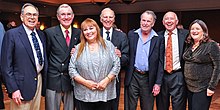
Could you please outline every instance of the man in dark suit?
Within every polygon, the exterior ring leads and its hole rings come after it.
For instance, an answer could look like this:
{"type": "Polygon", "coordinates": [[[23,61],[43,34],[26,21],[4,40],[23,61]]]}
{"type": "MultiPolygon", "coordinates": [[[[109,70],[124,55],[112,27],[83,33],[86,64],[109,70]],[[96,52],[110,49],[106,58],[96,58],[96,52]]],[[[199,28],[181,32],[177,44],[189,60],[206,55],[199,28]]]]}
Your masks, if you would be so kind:
{"type": "Polygon", "coordinates": [[[128,70],[125,76],[125,110],[136,110],[138,99],[139,97],[140,99],[140,106],[142,110],[153,110],[154,100],[154,96],[156,96],[160,91],[160,86],[162,82],[162,77],[164,72],[163,68],[164,52],[164,39],[162,36],[158,36],[156,32],[152,29],[156,20],[156,16],[153,11],[146,10],[143,14],[142,12],[140,23],[140,28],[136,30],[133,30],[129,31],[128,35],[129,43],[129,50],[130,48],[129,55],[130,59],[129,60],[129,65],[128,70]]]}
{"type": "Polygon", "coordinates": [[[178,23],[178,19],[176,14],[173,12],[168,12],[164,15],[163,20],[163,24],[167,30],[159,32],[158,34],[164,36],[165,40],[166,49],[164,50],[166,51],[165,56],[165,64],[164,68],[165,70],[160,93],[157,97],[157,109],[160,110],[169,110],[170,101],[170,97],[171,97],[172,107],[173,110],[185,110],[186,108],[186,90],[184,78],[183,73],[183,65],[184,63],[182,57],[184,50],[185,39],[188,33],[188,31],[183,29],[177,29],[176,27],[178,23]],[[168,41],[169,43],[168,37],[170,36],[171,38],[172,50],[171,65],[169,62],[168,41]],[[170,64],[172,68],[170,70],[169,64],[170,64]]]}
{"type": "MultiPolygon", "coordinates": [[[[0,68],[0,109],[4,109],[5,108],[4,105],[4,95],[2,89],[2,81],[3,83],[2,79],[3,81],[2,77],[2,73],[0,68]]],[[[0,22],[0,53],[1,51],[2,42],[5,31],[3,24],[0,22]]],[[[1,57],[1,53],[0,55],[1,57]]]]}
{"type": "Polygon", "coordinates": [[[118,110],[119,100],[120,96],[121,74],[126,72],[123,70],[126,68],[124,67],[128,65],[128,60],[129,60],[128,56],[129,50],[128,40],[126,34],[114,28],[113,29],[113,25],[115,21],[115,16],[114,11],[109,8],[104,8],[106,9],[103,9],[100,16],[100,20],[103,25],[103,28],[101,28],[101,34],[103,37],[103,38],[112,42],[116,49],[115,48],[115,53],[120,57],[120,61],[122,69],[121,70],[118,76],[118,81],[116,83],[116,92],[117,94],[116,99],[113,99],[112,106],[111,110],[118,110]]]}
{"type": "Polygon", "coordinates": [[[41,93],[45,91],[47,66],[46,47],[46,40],[44,34],[40,31],[35,28],[38,21],[39,12],[37,7],[29,3],[27,3],[22,6],[20,17],[23,24],[18,27],[10,30],[6,32],[3,39],[1,55],[1,67],[8,93],[10,98],[12,98],[10,106],[10,109],[15,110],[40,110],[41,93]]]}
{"type": "Polygon", "coordinates": [[[60,23],[60,25],[55,26],[45,30],[46,35],[47,39],[47,46],[48,64],[49,62],[48,71],[47,83],[46,100],[46,109],[49,110],[59,110],[61,101],[62,99],[64,106],[64,110],[73,110],[74,108],[74,100],[73,87],[71,84],[71,79],[68,73],[68,68],[69,62],[71,55],[71,50],[74,50],[74,45],[78,44],[79,42],[80,34],[80,30],[73,27],[71,25],[74,18],[74,14],[72,8],[67,4],[61,4],[57,10],[57,17],[60,23]]]}

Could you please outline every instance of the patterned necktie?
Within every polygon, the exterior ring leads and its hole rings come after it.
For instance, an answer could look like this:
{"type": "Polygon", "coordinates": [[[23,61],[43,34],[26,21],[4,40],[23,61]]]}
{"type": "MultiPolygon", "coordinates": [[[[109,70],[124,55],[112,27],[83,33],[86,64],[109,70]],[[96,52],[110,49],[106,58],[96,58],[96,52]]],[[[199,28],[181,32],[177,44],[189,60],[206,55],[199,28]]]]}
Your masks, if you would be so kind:
{"type": "Polygon", "coordinates": [[[108,31],[106,31],[107,36],[107,40],[110,41],[110,35],[109,37],[110,32],[108,31]]]}
{"type": "Polygon", "coordinates": [[[68,47],[70,43],[69,31],[67,30],[65,30],[66,36],[66,43],[68,47]]]}
{"type": "Polygon", "coordinates": [[[172,53],[173,55],[172,50],[172,36],[171,38],[172,32],[169,32],[168,35],[167,45],[166,50],[166,56],[165,54],[166,60],[166,71],[169,73],[171,73],[173,69],[173,57],[172,53]]]}
{"type": "Polygon", "coordinates": [[[34,32],[31,33],[32,39],[34,46],[37,56],[39,64],[42,66],[43,63],[43,59],[41,51],[38,40],[36,37],[36,33],[34,32]]]}

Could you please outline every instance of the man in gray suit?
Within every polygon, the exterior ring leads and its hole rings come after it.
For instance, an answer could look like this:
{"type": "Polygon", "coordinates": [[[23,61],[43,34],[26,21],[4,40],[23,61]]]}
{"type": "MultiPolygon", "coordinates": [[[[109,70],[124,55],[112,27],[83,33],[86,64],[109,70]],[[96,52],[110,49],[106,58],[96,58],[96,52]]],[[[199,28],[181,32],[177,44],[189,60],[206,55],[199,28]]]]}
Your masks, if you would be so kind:
{"type": "Polygon", "coordinates": [[[64,104],[64,110],[73,110],[74,108],[73,87],[71,84],[71,79],[68,73],[68,67],[71,54],[71,50],[74,50],[74,45],[78,44],[79,42],[80,34],[80,30],[72,27],[71,25],[74,18],[74,14],[72,8],[67,4],[61,4],[57,10],[57,17],[60,23],[60,25],[55,26],[45,30],[46,35],[47,39],[47,47],[48,63],[49,63],[48,67],[48,71],[47,84],[48,82],[46,93],[46,110],[59,110],[61,101],[62,100],[64,104]]]}
{"type": "Polygon", "coordinates": [[[104,8],[106,9],[103,9],[100,16],[100,20],[103,25],[103,28],[101,28],[101,35],[102,35],[104,39],[111,41],[114,45],[116,49],[115,48],[115,52],[120,59],[121,67],[122,67],[120,72],[118,76],[118,80],[119,79],[116,84],[116,89],[117,95],[116,99],[113,99],[112,106],[111,110],[118,110],[119,99],[120,93],[120,82],[121,74],[125,68],[125,67],[128,63],[129,58],[128,57],[129,49],[128,40],[126,34],[114,28],[113,29],[113,25],[115,21],[115,16],[114,11],[109,8],[104,8]]]}

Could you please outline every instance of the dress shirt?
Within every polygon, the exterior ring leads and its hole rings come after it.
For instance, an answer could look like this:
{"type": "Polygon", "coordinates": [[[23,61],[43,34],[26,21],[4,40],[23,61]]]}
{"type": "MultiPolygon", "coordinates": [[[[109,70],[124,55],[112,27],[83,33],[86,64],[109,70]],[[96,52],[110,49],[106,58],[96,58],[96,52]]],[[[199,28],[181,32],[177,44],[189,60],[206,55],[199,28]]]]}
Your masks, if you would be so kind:
{"type": "Polygon", "coordinates": [[[156,32],[152,29],[150,33],[150,34],[145,42],[143,40],[142,35],[140,27],[139,29],[134,32],[137,33],[139,35],[139,39],[138,40],[136,53],[135,62],[135,67],[142,71],[148,71],[149,69],[149,58],[148,60],[149,56],[150,48],[151,40],[153,37],[154,36],[158,36],[156,32]]]}
{"type": "Polygon", "coordinates": [[[61,29],[64,37],[66,40],[66,32],[64,31],[68,30],[69,32],[69,34],[68,34],[71,41],[72,30],[71,26],[67,29],[66,29],[60,24],[61,29]]]}
{"type": "MultiPolygon", "coordinates": [[[[40,48],[42,54],[42,58],[44,56],[43,49],[43,45],[39,37],[37,32],[36,31],[36,29],[33,30],[35,31],[33,31],[28,28],[23,24],[23,26],[25,30],[28,37],[29,41],[31,45],[32,50],[34,57],[37,70],[37,73],[41,73],[40,72],[43,68],[44,62],[43,63],[42,65],[39,64],[36,51],[32,40],[32,36],[31,33],[34,32],[36,33],[36,38],[37,38],[40,48]]],[[[44,61],[44,59],[42,60],[44,61]]]]}
{"type": "MultiPolygon", "coordinates": [[[[172,36],[171,34],[172,40],[172,46],[173,44],[172,49],[173,55],[172,53],[173,57],[173,70],[177,70],[181,68],[180,63],[180,57],[182,56],[179,56],[179,47],[178,38],[178,34],[177,29],[174,29],[172,32],[172,36]]],[[[167,43],[168,37],[169,36],[168,33],[170,33],[166,30],[164,34],[165,38],[165,49],[167,47],[167,43]]],[[[166,68],[166,63],[164,67],[166,70],[165,66],[166,68]]],[[[166,61],[166,56],[165,58],[165,63],[166,61]]]]}
{"type": "Polygon", "coordinates": [[[108,30],[106,30],[103,26],[103,39],[106,39],[107,41],[107,36],[106,31],[110,31],[109,32],[110,42],[112,38],[113,28],[111,28],[108,30]]]}

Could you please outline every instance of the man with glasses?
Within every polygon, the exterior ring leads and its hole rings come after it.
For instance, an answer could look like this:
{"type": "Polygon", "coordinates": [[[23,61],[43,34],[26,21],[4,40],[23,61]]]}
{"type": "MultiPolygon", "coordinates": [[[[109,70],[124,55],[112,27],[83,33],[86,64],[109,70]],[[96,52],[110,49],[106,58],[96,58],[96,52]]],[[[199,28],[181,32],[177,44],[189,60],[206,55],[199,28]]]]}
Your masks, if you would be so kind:
{"type": "Polygon", "coordinates": [[[68,67],[72,51],[70,50],[74,50],[74,45],[78,44],[79,42],[80,34],[80,30],[72,27],[72,22],[74,18],[74,14],[72,8],[67,4],[61,4],[57,10],[57,19],[59,20],[60,24],[58,25],[45,30],[47,41],[47,48],[48,62],[49,64],[48,69],[47,80],[46,101],[46,110],[58,110],[60,109],[61,99],[64,105],[64,110],[73,110],[74,108],[73,90],[73,86],[71,84],[71,79],[68,73],[68,67]]]}
{"type": "Polygon", "coordinates": [[[46,47],[46,40],[44,34],[40,31],[35,28],[37,24],[38,20],[39,13],[38,8],[33,5],[29,3],[25,3],[22,8],[20,17],[23,24],[18,27],[10,30],[6,32],[2,42],[1,59],[1,64],[2,74],[5,80],[5,82],[10,99],[11,97],[10,110],[40,110],[41,93],[45,91],[45,87],[47,67],[46,47]]]}

